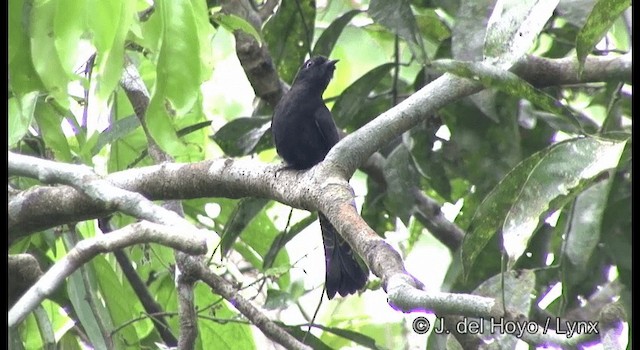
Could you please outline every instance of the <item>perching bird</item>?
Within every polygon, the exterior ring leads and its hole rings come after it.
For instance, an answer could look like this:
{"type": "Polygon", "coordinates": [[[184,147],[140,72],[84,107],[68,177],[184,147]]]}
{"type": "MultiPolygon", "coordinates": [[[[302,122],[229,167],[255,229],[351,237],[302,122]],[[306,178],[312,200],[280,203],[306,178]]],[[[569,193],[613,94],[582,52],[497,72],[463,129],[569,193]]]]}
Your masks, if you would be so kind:
{"type": "MultiPolygon", "coordinates": [[[[322,95],[332,78],[337,60],[330,60],[322,56],[316,56],[306,61],[298,72],[290,89],[282,98],[276,107],[272,120],[272,131],[277,152],[285,161],[289,168],[302,170],[310,168],[323,160],[328,152],[339,140],[339,134],[330,112],[324,103],[322,95]]],[[[323,214],[319,212],[319,217],[324,245],[326,265],[326,289],[329,300],[337,293],[344,296],[354,293],[365,285],[369,273],[357,262],[349,245],[339,234],[323,214]]]]}

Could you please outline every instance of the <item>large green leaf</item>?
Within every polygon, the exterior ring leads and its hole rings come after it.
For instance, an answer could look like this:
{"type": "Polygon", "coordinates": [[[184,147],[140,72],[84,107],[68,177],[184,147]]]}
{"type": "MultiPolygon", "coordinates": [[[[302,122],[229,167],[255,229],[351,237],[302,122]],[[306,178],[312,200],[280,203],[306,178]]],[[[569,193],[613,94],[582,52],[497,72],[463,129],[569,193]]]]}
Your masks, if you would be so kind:
{"type": "Polygon", "coordinates": [[[374,21],[388,28],[408,43],[414,56],[417,58],[420,63],[424,64],[428,62],[428,58],[424,46],[423,40],[411,7],[410,1],[406,0],[391,1],[377,0],[372,0],[369,5],[368,13],[374,21]]]}
{"type": "Polygon", "coordinates": [[[316,13],[315,2],[310,0],[302,0],[298,1],[282,1],[277,11],[264,26],[263,33],[274,63],[281,78],[287,82],[292,82],[306,55],[311,52],[311,44],[313,40],[316,13]]]}
{"type": "Polygon", "coordinates": [[[111,1],[90,0],[88,4],[87,23],[93,42],[97,50],[96,64],[93,76],[92,86],[96,96],[99,101],[98,105],[102,105],[111,94],[119,82],[124,65],[124,58],[125,40],[135,17],[135,2],[123,0],[111,1]]]}
{"type": "Polygon", "coordinates": [[[396,148],[388,157],[383,170],[387,185],[387,194],[384,202],[386,207],[402,220],[405,225],[409,226],[409,219],[413,209],[414,204],[414,200],[410,190],[414,186],[418,186],[418,174],[413,165],[409,151],[404,144],[400,144],[396,148]]]}
{"type": "Polygon", "coordinates": [[[234,157],[243,156],[254,152],[261,141],[265,142],[270,141],[272,135],[268,132],[270,129],[270,124],[271,118],[247,117],[242,118],[237,118],[227,123],[211,137],[220,146],[226,155],[234,157]]]}
{"type": "Polygon", "coordinates": [[[219,24],[224,28],[232,33],[236,31],[241,31],[252,36],[257,42],[262,42],[262,39],[260,35],[252,25],[244,19],[233,14],[228,14],[220,12],[215,12],[210,19],[219,24]]]}
{"type": "Polygon", "coordinates": [[[353,17],[362,12],[359,10],[352,10],[347,12],[332,22],[322,33],[315,44],[312,52],[312,56],[321,55],[329,57],[337,41],[346,25],[350,22],[353,17]]]}
{"type": "Polygon", "coordinates": [[[390,71],[394,67],[394,63],[387,63],[372,69],[349,86],[338,98],[332,108],[332,114],[338,126],[343,127],[351,124],[352,120],[363,106],[370,93],[378,84],[390,71]]]}
{"type": "Polygon", "coordinates": [[[43,85],[33,65],[30,42],[28,34],[31,3],[25,4],[23,0],[11,0],[9,3],[8,43],[9,85],[13,93],[19,96],[26,93],[37,90],[43,90],[43,85]]]}
{"type": "Polygon", "coordinates": [[[44,140],[46,147],[52,150],[57,160],[68,162],[72,162],[72,156],[67,139],[61,128],[62,117],[59,115],[49,103],[44,103],[42,100],[36,103],[35,119],[44,140]]]}
{"type": "MultiPolygon", "coordinates": [[[[68,277],[67,286],[67,290],[71,302],[81,324],[91,342],[94,349],[107,349],[105,341],[98,324],[101,323],[108,329],[112,329],[112,325],[109,314],[99,298],[95,287],[97,282],[91,270],[93,265],[87,263],[81,269],[77,270],[68,277]],[[92,300],[94,304],[90,305],[88,300],[92,300]],[[95,315],[94,310],[99,313],[95,315]]],[[[65,238],[69,246],[69,239],[65,238]]]]}
{"type": "Polygon", "coordinates": [[[579,72],[581,73],[587,56],[596,45],[602,38],[618,17],[625,10],[631,5],[631,0],[599,0],[594,6],[592,11],[583,26],[578,33],[576,40],[576,53],[580,67],[579,72]]]}
{"type": "Polygon", "coordinates": [[[523,254],[532,235],[544,214],[560,207],[566,198],[583,191],[588,183],[602,172],[616,167],[626,142],[588,137],[573,139],[558,143],[526,159],[513,169],[486,197],[474,215],[461,249],[465,276],[471,275],[477,257],[491,239],[497,234],[501,234],[504,249],[509,257],[509,268],[523,254]]]}
{"type": "Polygon", "coordinates": [[[173,155],[182,155],[188,153],[187,147],[177,138],[173,118],[186,114],[193,106],[197,99],[201,82],[201,66],[198,60],[200,56],[200,48],[193,5],[188,2],[179,2],[164,0],[157,3],[157,11],[162,21],[161,44],[157,64],[156,86],[147,111],[146,120],[149,131],[156,142],[166,151],[173,155]]]}
{"type": "Polygon", "coordinates": [[[85,35],[86,27],[87,23],[95,23],[95,21],[87,21],[89,13],[100,19],[101,14],[93,13],[94,8],[90,7],[91,4],[87,1],[79,2],[72,0],[57,0],[53,21],[53,31],[54,35],[53,39],[57,54],[64,69],[64,73],[68,75],[70,79],[73,79],[74,73],[81,52],[79,43],[85,35]],[[92,12],[88,12],[91,8],[92,12]]]}
{"type": "Polygon", "coordinates": [[[29,27],[30,38],[31,57],[33,65],[47,91],[62,108],[69,109],[69,104],[67,90],[67,85],[69,81],[65,68],[60,60],[53,40],[51,40],[51,29],[54,25],[54,16],[56,8],[56,1],[39,1],[33,3],[29,20],[30,28],[29,27]]]}
{"type": "Polygon", "coordinates": [[[254,218],[269,202],[269,200],[261,198],[244,198],[238,203],[233,212],[229,221],[225,224],[225,228],[222,234],[220,246],[222,255],[225,256],[243,231],[254,218]]]}
{"type": "Polygon", "coordinates": [[[136,295],[126,293],[131,291],[124,288],[113,267],[107,261],[103,255],[99,255],[92,259],[91,264],[95,272],[97,282],[100,289],[100,294],[104,299],[104,303],[114,324],[114,327],[118,328],[118,333],[112,339],[122,346],[125,344],[138,344],[139,340],[133,323],[123,328],[119,328],[144,311],[136,295]]]}
{"type": "Polygon", "coordinates": [[[33,119],[35,107],[38,97],[39,91],[33,91],[24,95],[19,98],[13,97],[9,99],[8,117],[9,121],[8,130],[8,144],[9,146],[13,145],[21,139],[26,133],[33,119]]]}
{"type": "Polygon", "coordinates": [[[498,0],[489,19],[484,44],[484,60],[503,69],[508,69],[519,59],[528,52],[533,43],[553,13],[560,0],[498,0]]]}
{"type": "Polygon", "coordinates": [[[210,287],[202,283],[198,283],[195,287],[194,294],[196,302],[195,308],[199,310],[198,327],[198,337],[197,341],[200,349],[253,349],[258,348],[255,342],[251,326],[240,322],[232,322],[239,319],[238,313],[227,301],[216,302],[216,296],[212,294],[210,287]]]}

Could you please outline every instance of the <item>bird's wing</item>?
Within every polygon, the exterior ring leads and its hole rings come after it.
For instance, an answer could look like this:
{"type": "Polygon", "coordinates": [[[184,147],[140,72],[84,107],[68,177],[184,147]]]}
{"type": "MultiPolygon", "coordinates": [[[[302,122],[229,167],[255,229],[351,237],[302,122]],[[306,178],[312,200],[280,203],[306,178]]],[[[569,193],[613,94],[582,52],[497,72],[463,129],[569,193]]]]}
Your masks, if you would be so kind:
{"type": "Polygon", "coordinates": [[[328,150],[339,141],[339,135],[336,126],[334,122],[330,111],[326,108],[320,108],[316,110],[314,118],[317,127],[328,150]]]}

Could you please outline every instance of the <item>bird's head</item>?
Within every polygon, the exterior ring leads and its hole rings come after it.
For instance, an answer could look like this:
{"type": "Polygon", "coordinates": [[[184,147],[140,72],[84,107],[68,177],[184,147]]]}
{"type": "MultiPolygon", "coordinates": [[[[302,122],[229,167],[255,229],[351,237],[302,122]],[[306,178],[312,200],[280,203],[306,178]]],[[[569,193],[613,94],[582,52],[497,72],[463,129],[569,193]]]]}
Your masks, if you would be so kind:
{"type": "Polygon", "coordinates": [[[298,85],[298,84],[320,90],[320,93],[324,92],[330,81],[335,70],[335,65],[338,60],[330,60],[323,56],[316,56],[307,60],[302,66],[298,72],[294,81],[293,85],[298,85]]]}

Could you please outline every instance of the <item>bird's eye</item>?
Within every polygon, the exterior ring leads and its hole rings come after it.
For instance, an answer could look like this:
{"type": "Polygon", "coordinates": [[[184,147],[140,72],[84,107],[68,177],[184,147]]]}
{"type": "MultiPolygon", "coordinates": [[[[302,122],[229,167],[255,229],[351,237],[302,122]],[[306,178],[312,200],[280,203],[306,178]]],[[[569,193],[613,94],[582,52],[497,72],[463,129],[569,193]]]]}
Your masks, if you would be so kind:
{"type": "Polygon", "coordinates": [[[304,67],[304,68],[308,68],[312,66],[313,64],[313,60],[309,60],[305,62],[304,67]]]}

